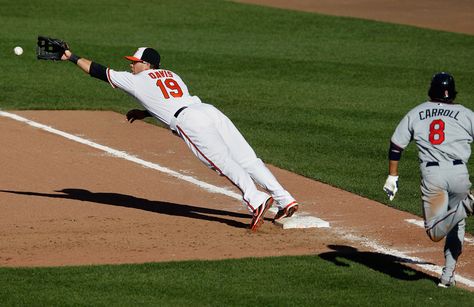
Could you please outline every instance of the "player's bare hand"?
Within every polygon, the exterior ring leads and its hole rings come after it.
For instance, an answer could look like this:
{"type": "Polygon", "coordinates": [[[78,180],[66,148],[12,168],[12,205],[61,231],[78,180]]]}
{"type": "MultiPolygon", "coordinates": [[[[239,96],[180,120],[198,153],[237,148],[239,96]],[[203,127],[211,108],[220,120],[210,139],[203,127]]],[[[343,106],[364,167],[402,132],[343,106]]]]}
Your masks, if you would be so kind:
{"type": "Polygon", "coordinates": [[[389,175],[384,185],[383,189],[391,201],[393,200],[398,190],[398,176],[395,176],[389,175]]]}
{"type": "Polygon", "coordinates": [[[61,56],[61,60],[65,61],[69,60],[71,55],[72,55],[72,52],[69,50],[65,50],[63,55],[61,56]]]}
{"type": "Polygon", "coordinates": [[[126,117],[129,122],[132,123],[136,120],[140,120],[150,116],[150,115],[147,110],[132,109],[127,112],[126,117]]]}

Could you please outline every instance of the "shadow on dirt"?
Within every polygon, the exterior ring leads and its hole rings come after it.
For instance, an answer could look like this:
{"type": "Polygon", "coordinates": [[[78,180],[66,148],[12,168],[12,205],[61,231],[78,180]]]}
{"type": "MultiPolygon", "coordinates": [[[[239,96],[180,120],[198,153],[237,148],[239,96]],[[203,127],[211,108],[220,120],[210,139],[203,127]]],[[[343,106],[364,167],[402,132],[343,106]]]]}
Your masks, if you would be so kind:
{"type": "Polygon", "coordinates": [[[55,198],[69,199],[123,207],[138,209],[152,212],[174,216],[179,216],[222,223],[238,228],[248,228],[248,224],[222,217],[225,216],[250,219],[250,214],[237,213],[235,212],[173,203],[158,201],[152,201],[147,199],[134,197],[134,196],[116,193],[109,193],[93,192],[83,189],[68,188],[57,191],[57,194],[53,193],[28,192],[16,191],[0,190],[0,192],[9,193],[32,196],[55,198]]]}
{"type": "Polygon", "coordinates": [[[356,262],[376,271],[380,272],[401,280],[412,281],[426,279],[438,283],[439,279],[420,271],[418,271],[409,266],[409,264],[422,264],[431,265],[434,263],[416,261],[387,254],[372,252],[360,251],[356,248],[350,246],[340,245],[328,245],[328,247],[335,251],[320,254],[319,257],[323,259],[331,262],[338,266],[350,267],[352,262],[356,262]]]}

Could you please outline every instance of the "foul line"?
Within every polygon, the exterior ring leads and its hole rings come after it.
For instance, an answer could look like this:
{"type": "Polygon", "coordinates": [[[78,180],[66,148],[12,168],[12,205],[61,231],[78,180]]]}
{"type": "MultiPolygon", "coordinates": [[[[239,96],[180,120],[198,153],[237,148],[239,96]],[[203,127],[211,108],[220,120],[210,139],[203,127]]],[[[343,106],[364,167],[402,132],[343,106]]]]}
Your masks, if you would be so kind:
{"type": "MultiPolygon", "coordinates": [[[[104,151],[112,156],[124,159],[138,164],[148,168],[156,170],[176,178],[195,185],[211,193],[222,194],[238,200],[242,201],[241,195],[225,188],[216,186],[199,180],[191,176],[185,175],[155,163],[150,162],[139,158],[122,151],[117,150],[107,146],[99,144],[63,131],[51,127],[28,119],[12,113],[6,112],[0,110],[0,116],[6,117],[27,124],[31,126],[63,137],[70,140],[104,151]]],[[[314,222],[312,226],[315,227],[319,227],[323,224],[328,224],[325,220],[318,219],[318,222],[314,222]]]]}
{"type": "Polygon", "coordinates": [[[147,168],[153,169],[198,186],[209,192],[222,194],[236,199],[241,200],[241,195],[225,188],[220,187],[198,180],[190,176],[184,175],[168,168],[159,165],[133,156],[125,152],[114,149],[68,133],[56,129],[49,126],[38,123],[15,114],[2,111],[0,111],[0,116],[6,117],[17,121],[25,123],[31,126],[63,137],[76,142],[95,148],[108,153],[113,156],[127,160],[141,165],[147,168]]]}
{"type": "MultiPolygon", "coordinates": [[[[422,259],[416,257],[412,257],[407,255],[402,252],[397,250],[384,247],[376,242],[376,241],[361,237],[351,234],[347,234],[346,231],[338,231],[342,237],[354,242],[354,241],[358,242],[367,247],[380,253],[387,255],[391,255],[401,259],[406,263],[415,265],[426,271],[432,272],[440,276],[442,272],[442,267],[437,265],[429,264],[422,259]]],[[[464,277],[458,274],[457,273],[455,278],[457,283],[463,284],[471,288],[474,288],[474,281],[464,277]]]]}

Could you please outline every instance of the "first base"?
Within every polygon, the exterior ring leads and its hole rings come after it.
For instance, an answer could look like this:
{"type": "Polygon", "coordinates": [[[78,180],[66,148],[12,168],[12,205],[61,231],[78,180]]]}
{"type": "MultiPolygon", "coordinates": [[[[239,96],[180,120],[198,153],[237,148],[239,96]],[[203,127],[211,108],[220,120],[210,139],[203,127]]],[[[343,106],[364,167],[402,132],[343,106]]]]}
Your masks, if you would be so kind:
{"type": "Polygon", "coordinates": [[[330,226],[329,222],[323,220],[319,218],[311,216],[301,216],[295,215],[289,218],[284,218],[281,220],[275,222],[275,225],[282,227],[283,229],[304,228],[329,228],[330,226]]]}

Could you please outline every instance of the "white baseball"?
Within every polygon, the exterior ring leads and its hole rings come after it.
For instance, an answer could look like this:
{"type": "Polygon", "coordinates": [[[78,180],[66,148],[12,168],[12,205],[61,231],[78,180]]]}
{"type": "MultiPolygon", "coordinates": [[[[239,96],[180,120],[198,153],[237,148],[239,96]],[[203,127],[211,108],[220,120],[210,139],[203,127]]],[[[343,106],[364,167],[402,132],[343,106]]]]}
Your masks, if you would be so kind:
{"type": "Polygon", "coordinates": [[[21,56],[23,52],[23,48],[19,46],[18,46],[14,48],[14,53],[19,56],[20,54],[21,56]]]}

